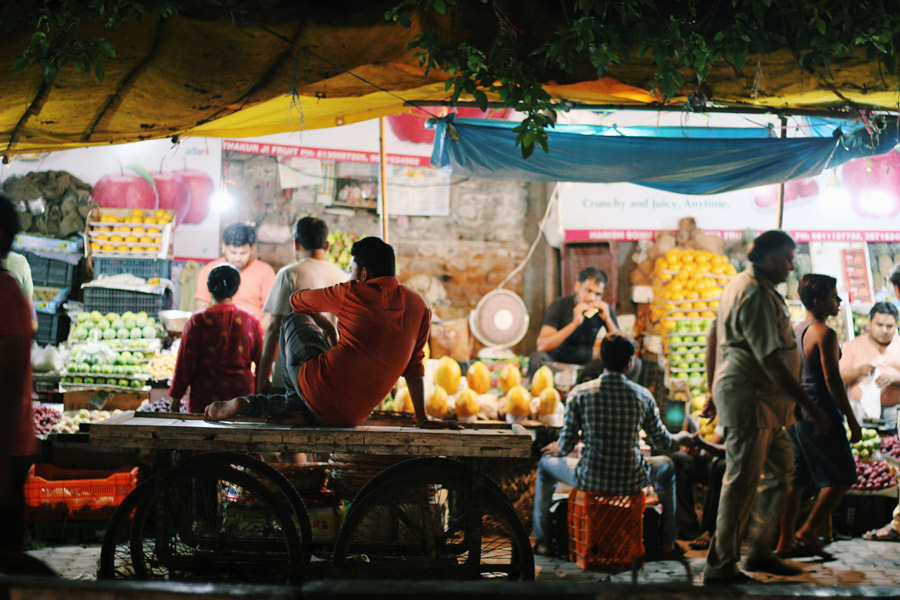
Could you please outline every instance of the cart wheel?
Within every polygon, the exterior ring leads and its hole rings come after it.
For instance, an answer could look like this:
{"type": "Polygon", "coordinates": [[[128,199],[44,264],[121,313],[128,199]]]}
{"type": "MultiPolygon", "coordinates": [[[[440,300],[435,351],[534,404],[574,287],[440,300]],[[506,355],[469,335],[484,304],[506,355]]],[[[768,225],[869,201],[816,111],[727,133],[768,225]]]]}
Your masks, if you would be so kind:
{"type": "Polygon", "coordinates": [[[206,464],[212,463],[235,467],[239,467],[263,483],[271,490],[273,485],[281,494],[280,499],[286,500],[300,536],[304,551],[303,556],[308,562],[311,556],[310,547],[312,539],[311,525],[308,511],[298,491],[281,473],[271,466],[249,455],[225,451],[205,453],[193,456],[189,462],[206,464]]]}
{"type": "Polygon", "coordinates": [[[143,579],[210,581],[235,581],[265,583],[294,583],[303,578],[303,554],[300,536],[287,504],[251,475],[221,464],[188,462],[161,474],[152,488],[136,507],[130,534],[130,552],[136,578],[143,579]]]}
{"type": "Polygon", "coordinates": [[[105,532],[101,550],[98,574],[98,579],[136,579],[131,556],[130,545],[130,535],[132,523],[132,516],[136,507],[148,494],[156,484],[156,476],[152,476],[140,484],[124,498],[114,513],[105,532]]]}
{"type": "Polygon", "coordinates": [[[528,536],[505,496],[492,481],[484,479],[480,506],[473,522],[466,522],[472,496],[472,483],[468,473],[429,466],[419,468],[410,463],[393,477],[384,479],[355,500],[335,543],[333,563],[342,576],[366,578],[534,580],[534,562],[528,536]],[[479,556],[470,556],[470,547],[479,548],[479,556]],[[481,540],[471,540],[477,534],[481,540]]]}

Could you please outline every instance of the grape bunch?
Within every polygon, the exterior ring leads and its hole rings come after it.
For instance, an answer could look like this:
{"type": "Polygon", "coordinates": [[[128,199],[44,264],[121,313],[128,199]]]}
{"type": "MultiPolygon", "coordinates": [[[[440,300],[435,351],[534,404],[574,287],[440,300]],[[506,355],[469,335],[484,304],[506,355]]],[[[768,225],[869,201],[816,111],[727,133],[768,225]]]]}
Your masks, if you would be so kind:
{"type": "Polygon", "coordinates": [[[895,435],[893,436],[882,437],[880,451],[884,454],[900,459],[900,439],[895,435]]]}
{"type": "Polygon", "coordinates": [[[857,468],[857,483],[852,486],[852,489],[869,491],[885,489],[897,485],[897,481],[886,465],[883,461],[877,461],[869,462],[860,460],[859,457],[855,457],[857,468]]]}
{"type": "Polygon", "coordinates": [[[142,404],[139,410],[143,412],[171,412],[171,403],[169,398],[162,398],[152,403],[145,401],[146,404],[142,404]]]}
{"type": "Polygon", "coordinates": [[[33,418],[35,435],[42,437],[46,436],[50,433],[53,426],[59,422],[61,417],[60,413],[52,408],[41,405],[38,405],[33,407],[33,418]]]}

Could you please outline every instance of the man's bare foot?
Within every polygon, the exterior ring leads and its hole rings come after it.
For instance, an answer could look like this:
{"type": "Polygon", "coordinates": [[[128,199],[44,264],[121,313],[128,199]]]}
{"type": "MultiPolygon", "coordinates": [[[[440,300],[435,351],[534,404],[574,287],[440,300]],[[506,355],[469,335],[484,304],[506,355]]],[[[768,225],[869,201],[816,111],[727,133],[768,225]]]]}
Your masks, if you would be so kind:
{"type": "Polygon", "coordinates": [[[246,398],[238,397],[230,400],[214,402],[206,407],[204,414],[205,419],[212,421],[230,420],[240,415],[247,409],[249,402],[246,398]]]}

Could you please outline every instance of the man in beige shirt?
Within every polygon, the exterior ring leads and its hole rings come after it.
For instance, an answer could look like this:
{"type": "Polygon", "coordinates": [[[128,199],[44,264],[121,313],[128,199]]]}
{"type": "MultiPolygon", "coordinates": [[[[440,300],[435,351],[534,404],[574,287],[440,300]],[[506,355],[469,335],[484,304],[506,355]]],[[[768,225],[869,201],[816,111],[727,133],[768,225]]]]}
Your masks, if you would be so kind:
{"type": "MultiPolygon", "coordinates": [[[[280,327],[285,316],[292,313],[290,298],[293,293],[300,290],[325,288],[347,281],[349,276],[327,258],[328,240],[328,227],[322,220],[312,217],[305,217],[298,220],[294,227],[295,250],[298,257],[297,261],[284,267],[278,271],[262,311],[270,317],[265,333],[262,356],[257,371],[257,393],[266,394],[269,387],[269,372],[278,353],[280,327]]],[[[273,388],[283,388],[280,361],[277,360],[272,380],[273,388]]],[[[332,315],[328,315],[334,324],[336,320],[332,315]]]]}
{"type": "Polygon", "coordinates": [[[800,360],[786,304],[774,285],[784,282],[792,270],[796,245],[789,235],[781,231],[768,231],[757,237],[748,256],[751,265],[726,286],[721,297],[716,331],[718,359],[714,379],[713,396],[726,439],[726,468],[715,533],[710,545],[704,579],[705,584],[748,582],[752,579],[737,569],[744,535],[748,531],[749,554],[744,566],[749,570],[785,575],[799,574],[800,570],[776,557],[770,545],[777,528],[783,499],[793,470],[792,446],[784,428],[794,422],[795,401],[807,409],[820,429],[827,427],[824,413],[809,400],[799,383],[800,360]]]}

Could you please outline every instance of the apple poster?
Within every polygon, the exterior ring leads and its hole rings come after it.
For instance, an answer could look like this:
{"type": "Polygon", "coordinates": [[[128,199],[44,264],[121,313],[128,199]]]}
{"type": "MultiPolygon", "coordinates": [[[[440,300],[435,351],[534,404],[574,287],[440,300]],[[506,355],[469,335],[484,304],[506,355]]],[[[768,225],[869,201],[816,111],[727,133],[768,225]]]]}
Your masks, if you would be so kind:
{"type": "Polygon", "coordinates": [[[179,259],[215,259],[219,254],[219,219],[210,202],[221,181],[221,140],[210,138],[186,138],[174,144],[168,139],[144,141],[129,144],[89,147],[35,155],[14,156],[7,168],[0,169],[0,184],[8,177],[38,171],[66,171],[93,187],[92,199],[102,207],[152,210],[165,209],[175,212],[174,256],[179,259]]]}

